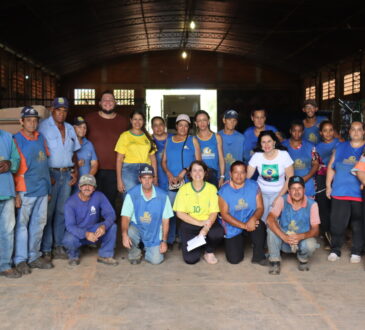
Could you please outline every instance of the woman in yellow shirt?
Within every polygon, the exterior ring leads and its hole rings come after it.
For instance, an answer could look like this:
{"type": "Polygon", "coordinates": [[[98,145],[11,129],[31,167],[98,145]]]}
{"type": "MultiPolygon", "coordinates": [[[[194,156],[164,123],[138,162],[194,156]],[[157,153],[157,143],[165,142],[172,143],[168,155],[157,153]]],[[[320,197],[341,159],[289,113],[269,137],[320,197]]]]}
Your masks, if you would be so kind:
{"type": "Polygon", "coordinates": [[[213,253],[215,249],[224,236],[224,230],[216,220],[219,211],[217,189],[214,185],[205,181],[207,175],[208,169],[207,165],[202,161],[197,160],[192,162],[188,170],[191,182],[187,183],[180,188],[176,197],[173,208],[176,212],[178,217],[182,220],[180,229],[182,246],[182,252],[184,261],[189,264],[194,264],[200,260],[203,251],[205,251],[204,256],[205,261],[210,264],[216,264],[218,261],[213,253]],[[198,235],[206,236],[206,245],[187,252],[187,242],[198,235]]]}
{"type": "MultiPolygon", "coordinates": [[[[116,168],[118,192],[124,193],[139,183],[138,175],[141,164],[151,164],[157,174],[157,166],[155,154],[156,148],[153,140],[145,128],[145,116],[141,111],[135,110],[130,116],[131,129],[122,133],[119,138],[116,145],[115,150],[117,153],[116,168]]],[[[157,175],[154,178],[154,184],[157,184],[157,175]]]]}

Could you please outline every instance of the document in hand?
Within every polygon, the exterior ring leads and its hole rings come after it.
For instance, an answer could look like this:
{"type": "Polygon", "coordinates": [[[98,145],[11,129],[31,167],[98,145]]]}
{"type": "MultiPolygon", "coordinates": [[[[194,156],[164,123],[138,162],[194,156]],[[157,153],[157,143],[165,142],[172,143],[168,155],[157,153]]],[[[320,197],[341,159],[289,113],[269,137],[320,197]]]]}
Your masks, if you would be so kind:
{"type": "Polygon", "coordinates": [[[197,236],[187,242],[187,251],[190,252],[190,251],[195,249],[205,244],[206,244],[206,242],[205,237],[201,235],[197,235],[197,236]]]}

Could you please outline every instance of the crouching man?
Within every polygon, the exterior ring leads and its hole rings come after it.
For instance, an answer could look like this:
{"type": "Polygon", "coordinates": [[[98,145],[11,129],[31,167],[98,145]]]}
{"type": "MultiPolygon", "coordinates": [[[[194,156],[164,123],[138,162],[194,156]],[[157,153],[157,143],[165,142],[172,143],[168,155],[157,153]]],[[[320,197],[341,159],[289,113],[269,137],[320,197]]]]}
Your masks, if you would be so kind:
{"type": "Polygon", "coordinates": [[[303,178],[299,176],[294,176],[289,179],[288,194],[278,198],[270,212],[267,221],[268,230],[267,231],[267,242],[269,250],[269,256],[270,266],[269,273],[275,275],[280,274],[280,251],[287,253],[296,253],[299,261],[298,269],[302,271],[309,271],[308,260],[319,246],[315,238],[319,233],[319,228],[320,220],[317,202],[305,196],[305,184],[303,178]]]}
{"type": "Polygon", "coordinates": [[[80,261],[80,247],[84,245],[88,245],[100,243],[101,245],[99,249],[97,261],[109,265],[118,265],[118,262],[113,258],[116,240],[117,228],[115,223],[116,215],[114,210],[110,203],[103,193],[95,191],[96,183],[95,177],[89,174],[84,174],[79,181],[79,191],[69,197],[65,204],[65,221],[66,231],[63,242],[68,254],[69,262],[71,266],[79,265],[80,261]]]}
{"type": "Polygon", "coordinates": [[[142,242],[145,250],[145,259],[152,264],[160,264],[164,259],[164,254],[167,250],[167,239],[169,228],[169,218],[173,217],[173,211],[167,193],[163,190],[157,187],[153,186],[154,170],[152,166],[146,164],[142,164],[139,173],[139,180],[141,183],[128,191],[124,201],[121,213],[122,217],[122,245],[128,249],[128,258],[131,264],[137,264],[141,262],[142,254],[139,244],[142,242]]]}

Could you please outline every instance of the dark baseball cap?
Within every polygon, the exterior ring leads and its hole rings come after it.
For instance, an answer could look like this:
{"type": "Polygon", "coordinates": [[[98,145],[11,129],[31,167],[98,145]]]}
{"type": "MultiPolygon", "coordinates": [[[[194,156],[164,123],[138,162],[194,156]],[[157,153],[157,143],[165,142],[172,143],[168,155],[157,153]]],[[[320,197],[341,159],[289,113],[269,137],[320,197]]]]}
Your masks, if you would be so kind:
{"type": "Polygon", "coordinates": [[[292,185],[297,183],[303,185],[301,186],[305,187],[305,183],[303,178],[300,176],[294,176],[290,177],[288,184],[289,188],[292,185]]]}
{"type": "Polygon", "coordinates": [[[139,176],[149,175],[154,176],[154,170],[152,166],[148,164],[141,164],[139,170],[139,176]]]}
{"type": "Polygon", "coordinates": [[[74,125],[78,126],[87,122],[85,120],[82,116],[78,116],[74,118],[74,125]]]}
{"type": "Polygon", "coordinates": [[[224,119],[228,119],[232,118],[237,119],[239,118],[238,112],[232,109],[229,110],[226,110],[224,113],[223,117],[224,119]]]}
{"type": "Polygon", "coordinates": [[[29,106],[25,106],[21,111],[21,118],[35,117],[39,118],[39,116],[38,111],[33,108],[29,106]]]}
{"type": "Polygon", "coordinates": [[[52,103],[52,107],[55,109],[57,109],[63,107],[68,109],[69,108],[69,104],[67,99],[63,97],[58,97],[54,99],[52,103]]]}

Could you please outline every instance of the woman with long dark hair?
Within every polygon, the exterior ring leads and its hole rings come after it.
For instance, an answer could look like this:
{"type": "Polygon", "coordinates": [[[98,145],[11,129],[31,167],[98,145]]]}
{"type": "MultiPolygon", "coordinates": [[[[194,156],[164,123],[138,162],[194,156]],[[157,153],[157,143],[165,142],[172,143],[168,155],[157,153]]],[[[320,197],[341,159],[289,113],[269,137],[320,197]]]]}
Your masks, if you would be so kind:
{"type": "Polygon", "coordinates": [[[271,207],[276,199],[280,196],[284,195],[287,191],[288,183],[289,178],[294,175],[293,161],[286,150],[281,144],[275,133],[270,130],[260,132],[256,148],[254,149],[254,153],[249,162],[247,170],[247,178],[251,178],[257,169],[259,175],[257,180],[262,193],[264,205],[264,213],[262,219],[265,223],[271,207]]]}
{"type": "MultiPolygon", "coordinates": [[[[124,193],[139,183],[138,176],[140,164],[151,164],[157,174],[157,166],[155,154],[156,150],[155,144],[152,138],[145,128],[145,118],[144,113],[138,110],[134,110],[130,116],[130,120],[131,128],[121,134],[116,145],[115,150],[117,153],[116,168],[118,191],[124,193]]],[[[154,184],[157,184],[157,175],[154,179],[154,184]]]]}

